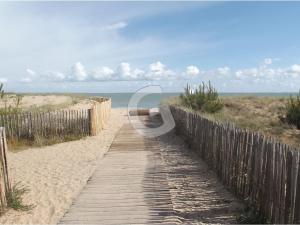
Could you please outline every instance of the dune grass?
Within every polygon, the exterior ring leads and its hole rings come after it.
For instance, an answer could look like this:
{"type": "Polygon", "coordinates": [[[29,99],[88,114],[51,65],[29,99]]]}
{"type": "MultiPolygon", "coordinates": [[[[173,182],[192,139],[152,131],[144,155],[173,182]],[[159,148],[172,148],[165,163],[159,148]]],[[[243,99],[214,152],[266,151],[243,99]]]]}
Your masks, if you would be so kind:
{"type": "MultiPolygon", "coordinates": [[[[202,115],[212,120],[225,123],[226,122],[233,123],[238,127],[262,133],[264,135],[273,137],[282,142],[293,146],[300,149],[300,131],[293,125],[284,122],[281,118],[285,117],[286,111],[284,110],[289,99],[288,97],[274,97],[240,96],[229,96],[227,97],[221,97],[221,101],[223,102],[224,106],[221,111],[214,113],[205,113],[200,111],[196,111],[202,115]]],[[[166,103],[176,105],[183,107],[180,101],[180,99],[175,97],[163,102],[166,103]]]]}
{"type": "MultiPolygon", "coordinates": [[[[46,112],[65,109],[74,105],[87,98],[83,96],[78,94],[55,94],[58,96],[65,96],[70,97],[59,104],[47,104],[37,105],[33,103],[26,107],[22,107],[22,99],[26,96],[37,97],[50,95],[48,94],[36,94],[24,93],[20,94],[12,93],[6,93],[3,89],[3,84],[0,83],[0,115],[22,112],[30,113],[42,112],[46,112]]],[[[13,139],[8,139],[8,146],[10,151],[18,151],[26,149],[32,147],[38,147],[55,144],[63,142],[77,140],[84,137],[80,135],[70,135],[47,137],[47,138],[36,135],[35,134],[33,138],[27,139],[18,139],[20,140],[13,139]]]]}
{"type": "Polygon", "coordinates": [[[65,142],[79,140],[86,137],[87,136],[79,135],[70,135],[58,136],[44,137],[36,135],[31,139],[18,139],[20,140],[12,139],[8,139],[7,142],[8,147],[9,151],[16,152],[20,151],[25,150],[32,147],[39,147],[48,146],[65,142]]]}
{"type": "Polygon", "coordinates": [[[211,113],[215,113],[221,110],[224,106],[222,102],[219,97],[217,90],[212,86],[210,82],[207,85],[203,82],[197,87],[193,89],[188,85],[185,89],[184,93],[182,93],[179,97],[182,104],[187,107],[203,112],[211,113]]]}
{"type": "Polygon", "coordinates": [[[27,205],[23,203],[23,201],[22,196],[29,191],[28,190],[26,187],[20,185],[20,183],[17,183],[12,187],[10,192],[8,193],[7,200],[7,207],[18,211],[28,211],[30,210],[35,206],[31,205],[27,205]]]}

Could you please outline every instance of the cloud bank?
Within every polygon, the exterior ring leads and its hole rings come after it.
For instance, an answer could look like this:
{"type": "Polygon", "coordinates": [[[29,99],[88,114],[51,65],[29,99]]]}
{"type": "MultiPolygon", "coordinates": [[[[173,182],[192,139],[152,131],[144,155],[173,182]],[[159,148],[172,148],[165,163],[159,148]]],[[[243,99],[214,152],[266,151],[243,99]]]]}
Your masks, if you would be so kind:
{"type": "MultiPolygon", "coordinates": [[[[103,66],[92,69],[86,67],[80,62],[75,63],[68,71],[64,73],[59,71],[49,71],[37,73],[35,70],[31,69],[26,70],[27,75],[21,79],[21,82],[26,83],[30,83],[38,80],[46,82],[97,82],[120,81],[157,81],[180,80],[184,80],[187,82],[194,80],[209,80],[226,83],[231,82],[258,83],[263,83],[267,82],[272,83],[284,83],[288,82],[297,83],[297,80],[300,81],[300,65],[296,64],[283,68],[272,66],[274,61],[272,58],[265,58],[258,67],[234,69],[225,66],[209,70],[201,70],[197,65],[190,65],[186,67],[185,71],[176,71],[169,68],[166,65],[159,61],[149,64],[149,66],[143,69],[134,67],[129,62],[122,62],[115,68],[111,68],[107,66],[103,66]]],[[[7,82],[7,78],[1,78],[2,82],[7,82]]]]}

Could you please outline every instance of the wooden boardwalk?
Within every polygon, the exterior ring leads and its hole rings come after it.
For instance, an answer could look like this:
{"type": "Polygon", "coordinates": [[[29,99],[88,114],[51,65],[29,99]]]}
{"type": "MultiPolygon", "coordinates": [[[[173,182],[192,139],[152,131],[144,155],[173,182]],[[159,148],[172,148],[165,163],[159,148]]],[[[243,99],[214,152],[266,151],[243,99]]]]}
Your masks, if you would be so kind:
{"type": "MultiPolygon", "coordinates": [[[[109,151],[101,161],[98,168],[88,182],[86,186],[65,215],[60,222],[60,224],[103,224],[107,225],[114,224],[199,224],[203,222],[232,222],[237,210],[229,210],[232,203],[237,201],[228,193],[230,201],[226,201],[223,195],[216,194],[216,190],[213,187],[209,193],[205,184],[205,191],[201,190],[202,186],[198,184],[209,179],[205,174],[200,182],[199,179],[207,169],[200,168],[199,175],[194,167],[193,174],[187,174],[190,170],[178,170],[174,156],[181,156],[178,149],[172,147],[175,151],[170,152],[163,139],[149,139],[139,135],[128,122],[121,129],[113,142],[109,151]],[[207,219],[207,207],[203,206],[203,202],[212,205],[211,200],[222,202],[215,204],[216,208],[214,217],[216,220],[207,219]],[[194,200],[192,196],[195,192],[199,192],[194,200]],[[191,215],[196,215],[196,218],[191,218],[191,215]],[[183,177],[186,178],[183,185],[183,177]],[[168,151],[171,158],[168,158],[168,151]],[[200,215],[204,212],[204,217],[200,215]],[[230,221],[225,219],[230,217],[230,221]],[[191,189],[192,185],[196,188],[191,189]],[[183,199],[186,194],[187,198],[183,199]],[[199,208],[199,203],[202,208],[199,208]]],[[[228,192],[224,189],[217,185],[220,192],[228,192]]],[[[144,116],[145,121],[150,124],[149,118],[144,116]]],[[[185,162],[193,159],[184,157],[185,162]]],[[[186,165],[190,167],[191,161],[186,165]]]]}
{"type": "Polygon", "coordinates": [[[171,199],[165,172],[160,153],[158,141],[154,139],[145,139],[140,135],[127,123],[120,130],[112,144],[108,152],[82,192],[74,203],[71,208],[61,221],[62,224],[103,224],[107,225],[112,224],[174,224],[176,219],[174,216],[171,199]]]}

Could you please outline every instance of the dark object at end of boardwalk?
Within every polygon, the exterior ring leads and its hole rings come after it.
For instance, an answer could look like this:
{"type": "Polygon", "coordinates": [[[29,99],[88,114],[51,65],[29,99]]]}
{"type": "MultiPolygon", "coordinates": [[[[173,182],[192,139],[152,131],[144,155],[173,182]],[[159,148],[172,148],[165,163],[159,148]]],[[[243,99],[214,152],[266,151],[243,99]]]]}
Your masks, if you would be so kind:
{"type": "Polygon", "coordinates": [[[133,110],[129,111],[129,115],[132,116],[145,116],[150,115],[150,110],[148,109],[139,109],[137,110],[133,110]]]}

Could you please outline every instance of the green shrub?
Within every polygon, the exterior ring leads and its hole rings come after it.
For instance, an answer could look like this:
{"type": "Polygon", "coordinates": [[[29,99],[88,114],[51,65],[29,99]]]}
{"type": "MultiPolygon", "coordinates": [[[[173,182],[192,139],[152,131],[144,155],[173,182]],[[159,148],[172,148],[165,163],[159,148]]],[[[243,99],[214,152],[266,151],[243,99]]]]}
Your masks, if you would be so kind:
{"type": "Polygon", "coordinates": [[[288,123],[296,126],[298,130],[299,128],[300,130],[300,90],[299,93],[296,97],[290,96],[290,97],[286,105],[286,118],[285,118],[288,123]]]}
{"type": "Polygon", "coordinates": [[[26,211],[31,210],[33,207],[33,205],[27,205],[23,203],[22,197],[28,190],[28,189],[24,187],[19,185],[19,183],[15,184],[17,185],[14,185],[9,193],[7,193],[7,204],[8,208],[11,208],[15,210],[26,211]]]}
{"type": "Polygon", "coordinates": [[[3,115],[14,113],[17,113],[21,111],[20,106],[23,96],[19,94],[15,95],[17,96],[9,95],[11,96],[6,95],[6,94],[3,88],[3,83],[0,83],[0,102],[3,103],[4,107],[5,108],[0,108],[0,114],[3,115]],[[7,106],[7,104],[8,98],[12,98],[14,102],[14,103],[13,107],[12,105],[7,106]]]}
{"type": "Polygon", "coordinates": [[[209,82],[207,86],[203,81],[203,83],[199,85],[199,87],[192,90],[190,86],[188,84],[185,89],[184,93],[180,95],[180,99],[182,104],[187,107],[204,112],[213,113],[215,113],[219,111],[223,108],[223,104],[219,98],[219,96],[217,90],[212,86],[210,82],[209,82]]]}

